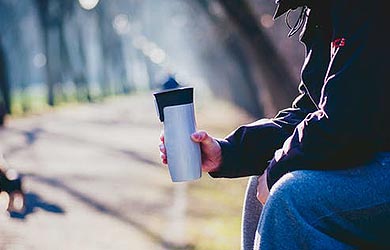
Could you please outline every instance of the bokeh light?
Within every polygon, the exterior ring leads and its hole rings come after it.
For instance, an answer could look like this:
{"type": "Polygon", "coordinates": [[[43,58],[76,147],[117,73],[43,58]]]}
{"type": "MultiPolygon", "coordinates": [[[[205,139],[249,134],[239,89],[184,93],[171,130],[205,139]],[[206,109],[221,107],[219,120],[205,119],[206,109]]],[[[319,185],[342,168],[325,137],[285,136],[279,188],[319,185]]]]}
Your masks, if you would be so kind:
{"type": "Polygon", "coordinates": [[[45,66],[47,62],[46,56],[42,53],[36,53],[38,54],[34,55],[33,60],[33,64],[36,68],[40,68],[45,66]]]}
{"type": "Polygon", "coordinates": [[[96,7],[96,6],[99,2],[99,0],[79,0],[80,5],[83,9],[90,10],[96,7]]]}
{"type": "Polygon", "coordinates": [[[152,49],[149,56],[150,56],[150,58],[154,63],[159,64],[163,63],[166,57],[166,55],[164,51],[162,49],[158,48],[153,48],[155,49],[152,49]]]}
{"type": "Polygon", "coordinates": [[[128,16],[124,14],[120,14],[116,15],[113,21],[113,26],[117,33],[120,34],[124,34],[128,32],[129,30],[129,23],[128,16]]]}
{"type": "Polygon", "coordinates": [[[266,28],[271,28],[274,24],[274,22],[273,17],[269,14],[265,14],[261,16],[260,21],[261,25],[266,28]]]}

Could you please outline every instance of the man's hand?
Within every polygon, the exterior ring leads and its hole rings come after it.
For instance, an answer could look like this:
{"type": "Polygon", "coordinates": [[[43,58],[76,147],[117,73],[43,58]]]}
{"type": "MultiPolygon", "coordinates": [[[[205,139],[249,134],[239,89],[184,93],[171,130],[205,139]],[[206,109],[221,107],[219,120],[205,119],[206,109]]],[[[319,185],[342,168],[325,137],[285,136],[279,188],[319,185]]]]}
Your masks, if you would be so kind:
{"type": "MultiPolygon", "coordinates": [[[[191,139],[196,143],[200,143],[202,163],[202,170],[206,172],[212,172],[217,171],[222,161],[222,155],[221,148],[216,139],[210,136],[207,132],[203,131],[198,131],[191,135],[191,139]]],[[[163,164],[167,164],[167,156],[166,149],[164,143],[164,136],[162,133],[160,137],[161,143],[159,146],[160,151],[160,155],[163,164]]]]}
{"type": "Polygon", "coordinates": [[[264,174],[258,177],[257,195],[256,195],[258,200],[264,205],[266,202],[268,198],[269,194],[269,192],[267,184],[267,177],[265,172],[264,174]]]}

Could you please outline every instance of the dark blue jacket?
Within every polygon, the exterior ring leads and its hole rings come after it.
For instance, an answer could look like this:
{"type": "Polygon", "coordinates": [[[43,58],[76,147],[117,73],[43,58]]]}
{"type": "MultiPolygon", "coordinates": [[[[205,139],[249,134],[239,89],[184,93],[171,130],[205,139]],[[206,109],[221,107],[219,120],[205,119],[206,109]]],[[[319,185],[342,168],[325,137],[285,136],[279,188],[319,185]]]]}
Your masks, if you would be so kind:
{"type": "Polygon", "coordinates": [[[241,177],[266,173],[269,188],[285,173],[296,170],[309,169],[344,169],[358,166],[370,160],[376,152],[390,151],[390,87],[389,76],[390,70],[389,37],[386,17],[387,13],[384,0],[365,1],[361,0],[307,0],[304,4],[309,7],[307,20],[299,38],[306,48],[306,58],[303,66],[299,88],[300,94],[294,101],[291,107],[280,111],[274,118],[258,120],[254,123],[240,127],[223,140],[218,141],[222,147],[223,163],[219,171],[209,174],[214,177],[241,177]]]}

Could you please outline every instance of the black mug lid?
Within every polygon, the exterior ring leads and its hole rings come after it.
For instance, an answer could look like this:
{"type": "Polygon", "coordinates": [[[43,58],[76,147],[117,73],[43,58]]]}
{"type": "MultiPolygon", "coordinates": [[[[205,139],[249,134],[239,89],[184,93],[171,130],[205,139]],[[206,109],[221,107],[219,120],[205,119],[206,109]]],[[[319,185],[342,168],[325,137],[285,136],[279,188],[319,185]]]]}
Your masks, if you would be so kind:
{"type": "Polygon", "coordinates": [[[153,93],[156,103],[158,110],[158,115],[161,122],[164,122],[164,115],[163,110],[165,107],[179,105],[188,104],[193,103],[193,87],[180,87],[182,88],[177,88],[165,90],[153,93]]]}

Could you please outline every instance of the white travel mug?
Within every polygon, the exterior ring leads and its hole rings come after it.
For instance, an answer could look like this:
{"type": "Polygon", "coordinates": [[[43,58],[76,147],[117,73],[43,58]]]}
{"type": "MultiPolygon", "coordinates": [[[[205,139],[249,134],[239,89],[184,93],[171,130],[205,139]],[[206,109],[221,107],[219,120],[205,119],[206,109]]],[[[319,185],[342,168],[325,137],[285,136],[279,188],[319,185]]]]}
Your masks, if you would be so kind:
{"type": "Polygon", "coordinates": [[[182,88],[176,88],[154,93],[156,107],[158,110],[158,115],[161,122],[163,122],[164,128],[164,135],[168,166],[171,178],[173,182],[181,182],[199,179],[202,173],[201,168],[201,156],[200,145],[192,141],[190,137],[196,130],[196,124],[194,112],[193,95],[193,87],[184,87],[182,88]]]}

